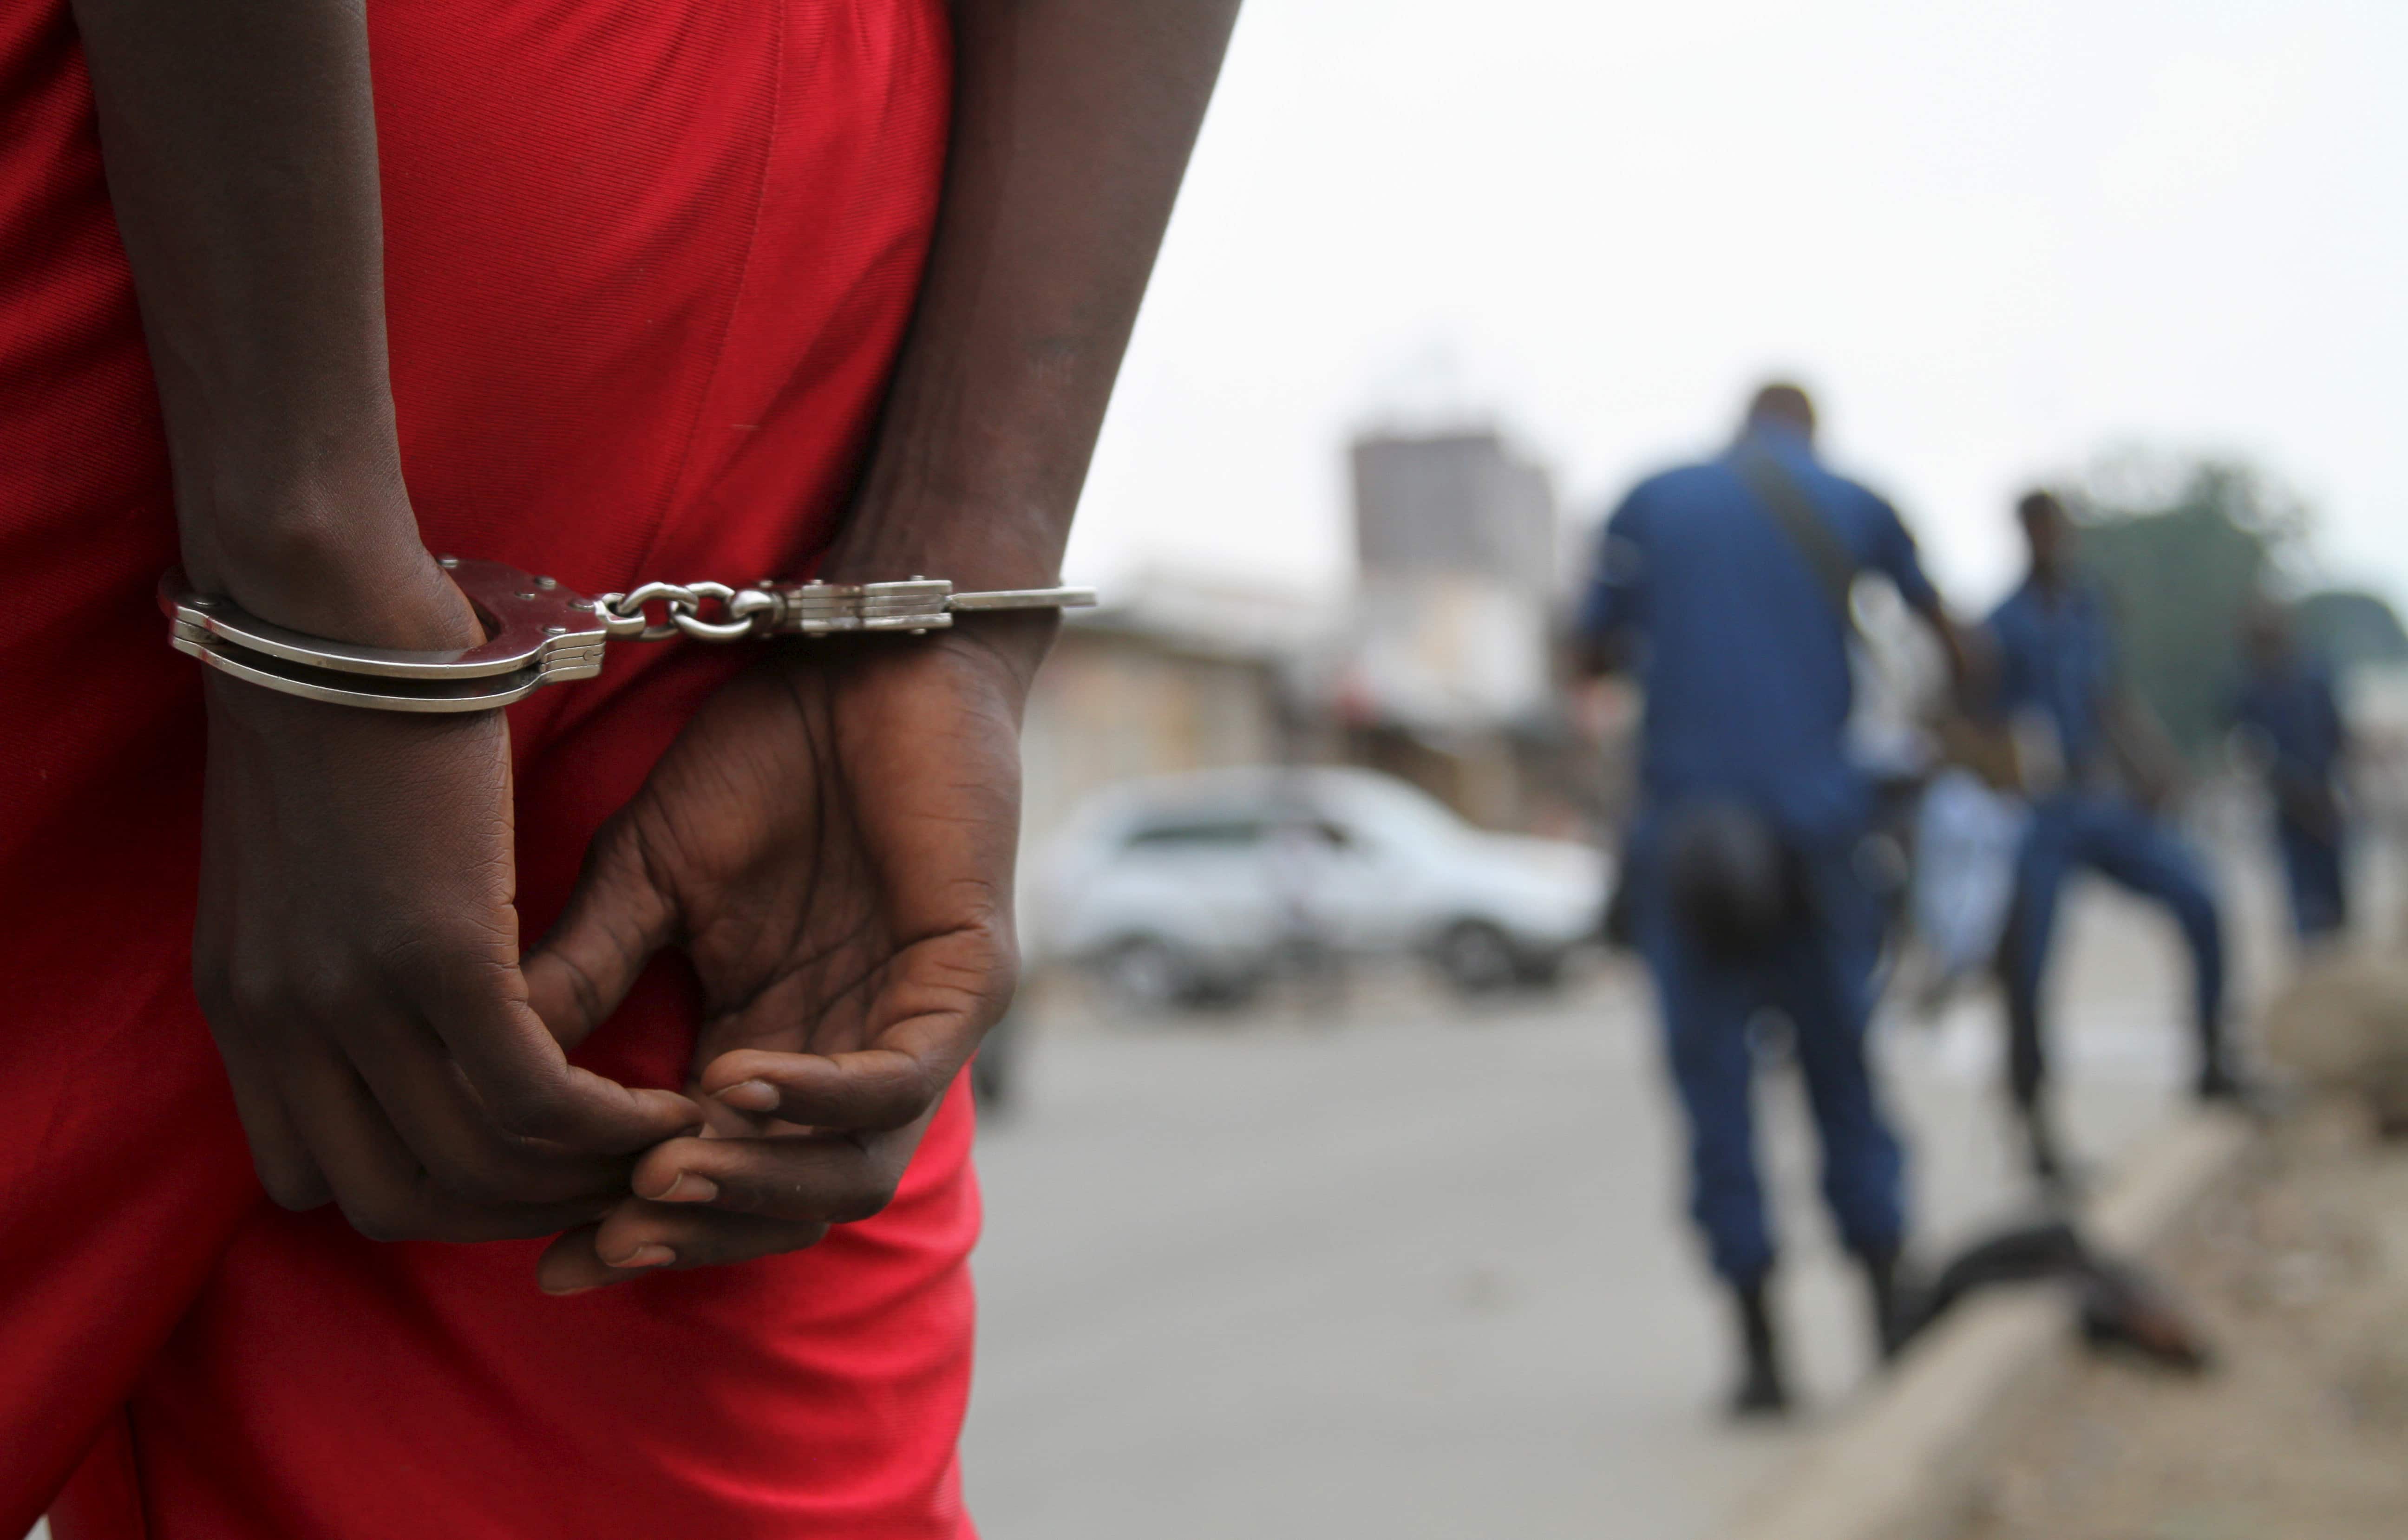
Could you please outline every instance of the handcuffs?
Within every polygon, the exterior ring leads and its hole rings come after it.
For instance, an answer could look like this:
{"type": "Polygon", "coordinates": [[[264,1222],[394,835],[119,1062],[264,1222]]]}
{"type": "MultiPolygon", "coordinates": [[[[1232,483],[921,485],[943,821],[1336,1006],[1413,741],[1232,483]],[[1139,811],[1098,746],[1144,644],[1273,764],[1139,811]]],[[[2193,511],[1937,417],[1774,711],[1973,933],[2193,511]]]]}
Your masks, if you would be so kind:
{"type": "Polygon", "coordinates": [[[739,589],[719,582],[647,582],[630,591],[588,597],[545,577],[497,563],[445,556],[437,561],[477,609],[488,638],[478,646],[452,651],[411,651],[358,646],[297,633],[251,616],[224,597],[194,592],[180,568],[169,568],[158,583],[158,605],[172,622],[171,646],[219,671],[272,690],[336,705],[403,712],[466,712],[505,706],[545,686],[598,676],[607,644],[614,640],[657,641],[678,636],[717,643],[783,636],[900,632],[914,635],[950,627],[960,613],[1084,607],[1097,602],[1093,589],[1066,587],[958,593],[947,579],[924,578],[861,584],[758,582],[739,589]],[[648,618],[653,606],[663,608],[664,620],[648,618]]]}

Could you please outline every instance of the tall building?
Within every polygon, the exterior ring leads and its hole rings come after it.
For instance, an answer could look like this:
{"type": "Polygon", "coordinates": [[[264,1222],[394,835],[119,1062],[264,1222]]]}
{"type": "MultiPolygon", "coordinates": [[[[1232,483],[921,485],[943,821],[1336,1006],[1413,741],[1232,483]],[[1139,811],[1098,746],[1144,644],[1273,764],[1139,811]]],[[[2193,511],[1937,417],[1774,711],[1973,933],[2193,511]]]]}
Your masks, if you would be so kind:
{"type": "Polygon", "coordinates": [[[1533,820],[1532,746],[1555,739],[1558,713],[1552,664],[1551,626],[1559,588],[1557,514],[1546,470],[1516,455],[1495,432],[1369,435],[1353,445],[1354,500],[1360,573],[1352,635],[1335,703],[1349,729],[1354,759],[1412,778],[1477,820],[1498,826],[1526,826],[1533,820]]]}
{"type": "Polygon", "coordinates": [[[1359,439],[1353,448],[1356,542],[1362,570],[1368,575],[1447,574],[1489,578],[1543,601],[1553,596],[1557,583],[1558,521],[1552,485],[1545,469],[1516,457],[1495,432],[1481,431],[1414,436],[1380,435],[1359,439]]]}
{"type": "Polygon", "coordinates": [[[1352,452],[1357,549],[1361,564],[1353,685],[1360,710],[1371,720],[1418,731],[1485,733],[1545,714],[1549,698],[1548,626],[1556,583],[1556,517],[1551,481],[1543,469],[1515,456],[1494,431],[1366,437],[1352,452]]]}

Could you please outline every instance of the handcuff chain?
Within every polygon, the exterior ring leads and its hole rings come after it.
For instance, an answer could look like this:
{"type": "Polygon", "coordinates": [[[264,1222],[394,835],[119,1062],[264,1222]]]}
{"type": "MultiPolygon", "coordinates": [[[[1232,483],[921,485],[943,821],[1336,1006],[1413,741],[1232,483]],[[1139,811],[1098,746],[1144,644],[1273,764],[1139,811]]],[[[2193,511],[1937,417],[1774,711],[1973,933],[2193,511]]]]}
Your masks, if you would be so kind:
{"type": "Polygon", "coordinates": [[[784,605],[777,594],[761,588],[738,589],[712,580],[683,584],[652,581],[627,592],[601,594],[594,604],[611,639],[653,642],[682,636],[700,641],[728,643],[767,635],[784,605]],[[705,601],[714,601],[730,619],[716,621],[704,619],[705,601]],[[658,602],[666,606],[667,620],[659,623],[651,622],[646,614],[647,606],[658,602]]]}
{"type": "Polygon", "coordinates": [[[910,579],[860,583],[762,581],[739,588],[713,581],[673,583],[654,581],[575,605],[594,611],[609,638],[657,642],[680,635],[698,641],[724,643],[782,635],[812,637],[852,633],[922,633],[952,626],[956,612],[1077,607],[1095,604],[1092,589],[1058,588],[958,592],[949,580],[914,576],[910,579]],[[660,606],[665,619],[655,622],[648,612],[660,606]]]}

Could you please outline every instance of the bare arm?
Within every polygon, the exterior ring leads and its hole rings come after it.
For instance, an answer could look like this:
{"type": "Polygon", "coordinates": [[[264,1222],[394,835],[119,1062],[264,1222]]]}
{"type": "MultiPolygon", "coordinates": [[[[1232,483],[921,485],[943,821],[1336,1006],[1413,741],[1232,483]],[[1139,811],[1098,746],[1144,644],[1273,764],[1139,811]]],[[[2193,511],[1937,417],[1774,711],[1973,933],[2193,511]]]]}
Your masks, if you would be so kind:
{"type": "Polygon", "coordinates": [[[1957,623],[1936,594],[1911,606],[1939,644],[1947,669],[1954,701],[1961,711],[1977,713],[1987,710],[1996,687],[1995,667],[1981,638],[1957,623]]]}
{"type": "Polygon", "coordinates": [[[1569,657],[1572,677],[1578,681],[1590,681],[1626,671],[1630,663],[1627,637],[1619,633],[1597,633],[1576,629],[1569,639],[1569,657]]]}
{"type": "Polygon", "coordinates": [[[2183,757],[2155,712],[2128,687],[2118,686],[2108,701],[2101,719],[2109,743],[2137,796],[2151,808],[2161,807],[2178,794],[2186,775],[2183,757]]]}
{"type": "Polygon", "coordinates": [[[870,578],[926,571],[997,588],[1054,580],[1114,379],[1238,10],[1236,0],[956,0],[955,108],[942,211],[928,271],[863,492],[828,563],[832,576],[870,578]]]}
{"type": "MultiPolygon", "coordinates": [[[[372,1234],[461,1237],[553,1231],[595,1210],[643,1146],[693,1121],[694,1106],[670,1092],[631,1092],[570,1068],[526,1002],[517,968],[507,730],[498,713],[425,721],[315,705],[212,675],[194,984],[224,1059],[262,1180],[279,1200],[301,1207],[334,1198],[372,1234]]],[[[472,611],[422,547],[401,472],[387,375],[378,168],[364,15],[357,0],[75,0],[96,100],[104,161],[159,385],[184,561],[194,580],[265,618],[308,632],[388,647],[459,647],[480,634],[472,611]]]]}
{"type": "Polygon", "coordinates": [[[473,619],[423,549],[402,478],[387,376],[378,169],[365,21],[359,0],[75,0],[93,86],[112,203],[134,272],[170,448],[186,569],[205,590],[229,592],[253,612],[316,634],[403,646],[452,646],[475,636],[473,619]]]}

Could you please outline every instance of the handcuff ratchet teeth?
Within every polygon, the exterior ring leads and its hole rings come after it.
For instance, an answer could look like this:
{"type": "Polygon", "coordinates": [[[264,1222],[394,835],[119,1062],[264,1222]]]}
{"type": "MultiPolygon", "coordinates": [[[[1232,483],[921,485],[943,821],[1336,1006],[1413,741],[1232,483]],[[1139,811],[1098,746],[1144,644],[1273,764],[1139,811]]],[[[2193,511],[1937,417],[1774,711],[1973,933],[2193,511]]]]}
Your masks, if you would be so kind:
{"type": "Polygon", "coordinates": [[[437,560],[480,614],[488,636],[476,647],[450,651],[408,651],[359,646],[297,633],[251,616],[225,597],[194,592],[180,568],[169,568],[158,583],[158,605],[172,622],[171,645],[211,667],[263,687],[322,702],[380,710],[431,713],[491,710],[523,699],[541,687],[598,676],[609,642],[688,639],[722,643],[782,636],[896,632],[916,635],[951,626],[957,613],[1083,607],[1097,602],[1093,589],[1064,587],[958,593],[948,579],[924,578],[862,584],[759,582],[740,589],[718,582],[649,583],[594,598],[504,563],[446,556],[437,560]]]}

